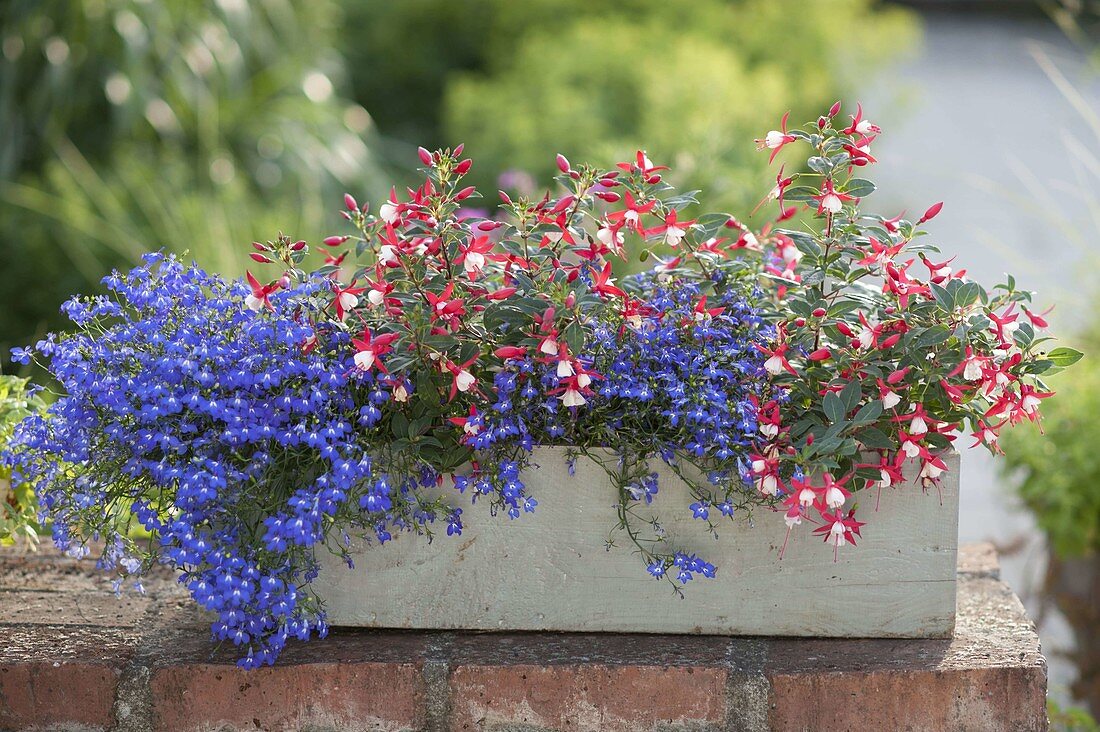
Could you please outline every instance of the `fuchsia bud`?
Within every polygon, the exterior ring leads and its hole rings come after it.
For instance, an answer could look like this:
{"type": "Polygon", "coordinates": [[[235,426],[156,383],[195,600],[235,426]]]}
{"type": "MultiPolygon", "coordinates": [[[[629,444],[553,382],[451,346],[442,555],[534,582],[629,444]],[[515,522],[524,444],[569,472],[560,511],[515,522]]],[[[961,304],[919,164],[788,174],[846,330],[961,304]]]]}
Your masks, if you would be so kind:
{"type": "Polygon", "coordinates": [[[265,264],[272,263],[273,260],[261,254],[255,253],[250,253],[250,256],[254,261],[265,264]]]}
{"type": "Polygon", "coordinates": [[[570,292],[567,297],[565,301],[565,307],[571,308],[575,305],[576,301],[576,297],[574,292],[570,292]]]}
{"type": "Polygon", "coordinates": [[[830,109],[828,115],[830,118],[836,116],[840,112],[841,106],[841,101],[838,101],[833,104],[830,109]]]}
{"type": "Polygon", "coordinates": [[[826,310],[819,307],[812,311],[812,315],[815,317],[820,318],[826,315],[826,310]]]}
{"type": "Polygon", "coordinates": [[[809,354],[808,358],[812,361],[823,361],[829,359],[832,355],[829,349],[825,348],[821,348],[809,354]]]}
{"type": "Polygon", "coordinates": [[[575,200],[574,196],[570,195],[564,197],[551,209],[551,213],[560,213],[566,210],[575,200]]]}
{"type": "Polygon", "coordinates": [[[338,246],[342,244],[350,238],[347,236],[331,236],[323,239],[323,243],[328,246],[338,246]]]}
{"type": "Polygon", "coordinates": [[[300,251],[304,249],[307,245],[306,240],[299,240],[290,245],[290,249],[293,251],[300,251]]]}
{"type": "Polygon", "coordinates": [[[855,337],[855,334],[848,324],[843,321],[838,321],[836,324],[837,329],[845,336],[851,338],[855,337]]]}
{"type": "Polygon", "coordinates": [[[283,289],[288,289],[291,285],[291,281],[290,277],[286,274],[285,274],[279,279],[278,283],[279,287],[283,289]]]}
{"type": "Polygon", "coordinates": [[[613,203],[618,202],[622,197],[618,194],[613,192],[606,191],[602,192],[597,192],[595,195],[602,200],[609,203],[613,203]]]}
{"type": "Polygon", "coordinates": [[[254,241],[251,245],[258,251],[263,252],[269,249],[264,245],[254,241]]]}
{"type": "Polygon", "coordinates": [[[422,147],[418,147],[417,151],[419,158],[424,165],[432,165],[432,155],[426,148],[422,147]]]}
{"type": "Polygon", "coordinates": [[[508,195],[504,191],[500,190],[502,191],[498,191],[499,196],[502,202],[506,205],[511,205],[512,201],[508,195]]]}
{"type": "Polygon", "coordinates": [[[482,221],[477,224],[477,229],[481,231],[492,231],[504,225],[503,222],[497,221],[493,221],[485,220],[487,221],[482,221]]]}
{"type": "Polygon", "coordinates": [[[464,148],[464,143],[460,143],[454,148],[453,154],[455,157],[459,157],[462,155],[464,148]]]}
{"type": "Polygon", "coordinates": [[[824,129],[828,121],[825,116],[820,116],[817,121],[817,125],[819,129],[824,129]]]}
{"type": "Polygon", "coordinates": [[[927,222],[939,214],[943,207],[943,202],[938,202],[927,209],[923,216],[917,221],[917,225],[927,222]]]}
{"type": "Polygon", "coordinates": [[[458,164],[455,169],[455,172],[459,175],[464,175],[471,169],[472,165],[472,159],[466,159],[458,164]]]}
{"type": "Polygon", "coordinates": [[[806,322],[805,318],[799,317],[794,320],[794,323],[797,327],[801,327],[805,326],[806,322]]]}
{"type": "Polygon", "coordinates": [[[570,164],[567,158],[560,153],[556,155],[556,163],[559,170],[563,173],[568,173],[570,170],[570,164]]]}
{"type": "Polygon", "coordinates": [[[887,383],[893,385],[898,383],[903,380],[910,370],[909,366],[890,373],[886,379],[887,383]]]}
{"type": "Polygon", "coordinates": [[[455,201],[459,201],[463,200],[467,198],[475,192],[476,188],[473,186],[469,186],[464,188],[457,193],[454,198],[455,201]]]}
{"type": "Polygon", "coordinates": [[[344,201],[345,205],[348,210],[353,212],[358,211],[358,205],[354,197],[347,193],[345,193],[344,197],[344,201]]]}
{"type": "Polygon", "coordinates": [[[521,358],[525,356],[527,351],[526,347],[508,346],[498,348],[493,353],[499,358],[506,360],[514,358],[521,358]]]}

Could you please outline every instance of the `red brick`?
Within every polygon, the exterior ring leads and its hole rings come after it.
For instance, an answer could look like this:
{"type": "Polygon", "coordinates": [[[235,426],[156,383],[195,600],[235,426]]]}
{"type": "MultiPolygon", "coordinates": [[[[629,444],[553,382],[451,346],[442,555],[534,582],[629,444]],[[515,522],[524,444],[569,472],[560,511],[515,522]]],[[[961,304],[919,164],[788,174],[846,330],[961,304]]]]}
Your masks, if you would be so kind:
{"type": "Polygon", "coordinates": [[[424,693],[420,664],[355,662],[295,664],[290,663],[249,671],[221,664],[192,664],[171,666],[155,670],[151,682],[156,729],[176,731],[220,729],[283,730],[315,727],[353,732],[371,730],[414,730],[423,727],[422,709],[424,693]]]}
{"type": "Polygon", "coordinates": [[[545,666],[519,664],[503,666],[481,665],[458,666],[452,674],[451,685],[453,712],[452,730],[478,730],[510,725],[530,725],[539,728],[612,732],[642,732],[670,724],[693,725],[705,724],[720,725],[724,722],[726,670],[716,666],[618,666],[601,664],[545,666]]]}
{"type": "Polygon", "coordinates": [[[40,662],[0,665],[0,729],[16,729],[76,725],[98,730],[110,728],[114,720],[112,709],[121,671],[114,664],[90,662],[40,662]]]}
{"type": "Polygon", "coordinates": [[[1029,732],[1046,730],[1045,692],[1046,686],[1045,669],[989,668],[945,671],[878,671],[862,674],[848,672],[772,675],[770,726],[772,730],[905,730],[909,732],[938,732],[956,730],[1029,732]]]}

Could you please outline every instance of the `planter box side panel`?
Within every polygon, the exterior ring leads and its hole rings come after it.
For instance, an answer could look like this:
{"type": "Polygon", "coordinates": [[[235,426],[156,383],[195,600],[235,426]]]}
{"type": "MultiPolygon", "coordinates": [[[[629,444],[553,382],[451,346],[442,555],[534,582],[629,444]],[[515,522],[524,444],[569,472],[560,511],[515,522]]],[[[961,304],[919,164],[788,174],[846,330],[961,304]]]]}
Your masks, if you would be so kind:
{"type": "Polygon", "coordinates": [[[751,521],[719,522],[719,540],[707,533],[705,522],[692,519],[688,489],[664,464],[657,466],[661,485],[652,507],[677,546],[718,565],[717,578],[692,580],[680,599],[668,584],[651,578],[623,535],[616,535],[617,546],[608,551],[603,541],[617,521],[614,495],[603,470],[591,460],[578,458],[574,476],[568,476],[562,448],[538,448],[524,480],[539,503],[535,512],[513,520],[490,516],[487,505],[464,506],[464,532],[458,537],[439,536],[430,545],[421,537],[404,535],[385,545],[356,549],[354,571],[349,571],[337,557],[326,556],[315,589],[324,599],[332,625],[428,629],[532,630],[845,637],[949,637],[954,625],[958,506],[958,456],[953,454],[939,491],[924,492],[915,479],[915,466],[908,466],[906,485],[884,491],[876,513],[873,492],[856,493],[861,519],[868,522],[858,547],[843,547],[835,563],[832,548],[811,534],[812,526],[796,526],[783,560],[776,557],[786,531],[782,513],[757,509],[751,521]]]}

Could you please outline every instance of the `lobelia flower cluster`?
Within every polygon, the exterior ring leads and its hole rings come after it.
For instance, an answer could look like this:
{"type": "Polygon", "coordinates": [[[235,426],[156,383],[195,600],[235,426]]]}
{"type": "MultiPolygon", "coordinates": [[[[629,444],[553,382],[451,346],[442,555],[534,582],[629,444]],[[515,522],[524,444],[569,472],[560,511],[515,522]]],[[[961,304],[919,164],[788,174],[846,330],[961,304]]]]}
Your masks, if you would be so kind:
{"type": "Polygon", "coordinates": [[[714,577],[714,564],[671,546],[660,530],[655,460],[664,460],[690,488],[693,503],[680,507],[716,533],[720,522],[763,508],[785,512],[789,532],[805,520],[835,548],[854,542],[863,523],[844,507],[854,490],[897,486],[905,460],[916,459],[924,486],[933,488],[946,468],[940,455],[964,428],[993,450],[1002,425],[1037,418],[1039,401],[1050,395],[1038,376],[1080,357],[1068,348],[1045,352],[1035,330],[1046,323],[1012,281],[987,291],[930,254],[919,227],[938,213],[938,204],[916,222],[863,214],[858,205],[875,187],[855,174],[874,161],[869,146],[879,130],[857,111],[845,127],[837,107],[801,131],[783,127],[757,142],[774,157],[790,144],[810,149],[804,170],[776,180],[777,220],[755,232],[729,214],[687,214],[695,198],[674,191],[644,152],[608,171],[558,158],[560,195],[514,200],[504,194],[494,216],[466,208],[478,193],[461,182],[471,165],[461,149],[419,152],[427,176],[420,188],[392,194],[374,212],[347,195],[343,214],[355,232],[323,240],[324,265],[305,271],[309,246],[286,237],[254,245],[253,260],[277,267],[274,278],[229,282],[157,253],[131,272],[105,278],[109,296],[73,299],[64,308],[77,328],[14,354],[18,361],[40,360],[65,390],[47,413],[23,420],[5,457],[16,480],[36,486],[56,544],[79,556],[101,546],[100,564],[128,583],[158,561],[174,568],[199,605],[217,614],[212,634],[239,647],[245,667],[274,662],[287,640],[326,633],[323,603],[310,590],[323,550],[348,555],[353,536],[384,544],[400,532],[461,534],[464,501],[484,502],[515,520],[552,497],[533,496],[522,481],[535,445],[569,445],[571,460],[594,458],[608,473],[620,508],[609,546],[622,537],[652,575],[680,589],[695,577],[714,577]],[[657,262],[649,272],[615,280],[611,266],[632,251],[657,262]]]}

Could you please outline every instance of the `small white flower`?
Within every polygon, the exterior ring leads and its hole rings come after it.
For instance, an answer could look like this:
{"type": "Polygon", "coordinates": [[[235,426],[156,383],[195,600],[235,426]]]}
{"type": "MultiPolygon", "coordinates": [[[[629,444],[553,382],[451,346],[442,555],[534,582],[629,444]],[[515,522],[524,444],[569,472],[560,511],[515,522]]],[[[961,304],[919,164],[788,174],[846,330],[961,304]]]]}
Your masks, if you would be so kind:
{"type": "Polygon", "coordinates": [[[826,504],[831,508],[838,508],[844,504],[845,498],[842,491],[837,486],[831,486],[827,491],[825,497],[826,504]]]}
{"type": "Polygon", "coordinates": [[[465,257],[463,264],[465,270],[468,276],[473,276],[478,274],[485,265],[485,259],[484,255],[478,252],[468,252],[465,257]]]}
{"type": "Polygon", "coordinates": [[[834,214],[840,212],[842,209],[842,200],[835,194],[830,193],[825,196],[824,197],[821,202],[821,206],[824,210],[834,214]]]}
{"type": "Polygon", "coordinates": [[[357,368],[364,371],[369,370],[375,361],[375,353],[371,350],[364,350],[356,353],[353,360],[357,368]]]}
{"type": "Polygon", "coordinates": [[[464,369],[455,376],[455,381],[458,391],[465,392],[469,390],[477,380],[471,373],[464,369]]]}
{"type": "Polygon", "coordinates": [[[540,345],[539,350],[542,353],[548,355],[557,355],[559,351],[557,343],[552,338],[545,338],[540,345]]]}
{"type": "Polygon", "coordinates": [[[891,409],[897,405],[901,400],[900,396],[897,392],[889,391],[882,397],[883,409],[891,409]]]}
{"type": "Polygon", "coordinates": [[[665,243],[672,247],[676,247],[680,244],[687,231],[677,226],[669,226],[665,232],[665,243]]]}
{"type": "Polygon", "coordinates": [[[564,406],[569,407],[578,407],[585,404],[586,400],[580,392],[574,389],[570,388],[563,393],[560,398],[564,406]]]}
{"type": "Polygon", "coordinates": [[[781,146],[784,142],[785,136],[783,132],[777,130],[773,130],[768,132],[764,139],[766,147],[773,149],[781,146]]]}
{"type": "Polygon", "coordinates": [[[766,360],[764,366],[765,370],[771,375],[775,376],[785,371],[784,363],[782,357],[777,355],[773,355],[766,360]]]}
{"type": "Polygon", "coordinates": [[[924,419],[920,416],[916,416],[911,421],[909,430],[910,434],[915,436],[924,434],[928,432],[928,426],[924,419]]]}
{"type": "Polygon", "coordinates": [[[354,308],[359,304],[359,299],[355,294],[347,292],[342,292],[339,296],[339,302],[341,307],[346,311],[354,308]]]}

